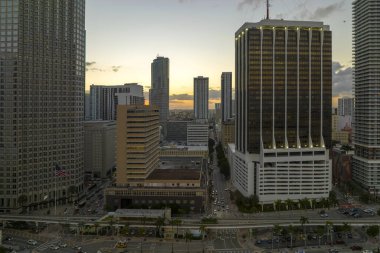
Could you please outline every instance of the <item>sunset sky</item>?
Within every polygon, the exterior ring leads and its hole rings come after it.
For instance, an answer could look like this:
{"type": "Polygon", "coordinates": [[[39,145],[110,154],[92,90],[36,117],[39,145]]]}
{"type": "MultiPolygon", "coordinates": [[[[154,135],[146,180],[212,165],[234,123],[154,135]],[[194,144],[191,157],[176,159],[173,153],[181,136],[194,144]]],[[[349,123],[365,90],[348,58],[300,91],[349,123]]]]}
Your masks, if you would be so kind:
{"type": "MultiPolygon", "coordinates": [[[[265,0],[87,0],[86,5],[87,53],[86,91],[91,84],[106,85],[112,85],[136,82],[144,86],[144,91],[148,92],[150,85],[150,64],[157,55],[168,57],[170,61],[170,109],[192,108],[193,78],[200,75],[210,77],[210,108],[214,108],[214,103],[220,100],[220,76],[223,71],[234,71],[234,33],[244,22],[257,22],[264,18],[265,12],[265,0]]],[[[333,96],[351,96],[352,76],[352,34],[351,0],[271,0],[270,17],[278,19],[322,21],[329,26],[333,33],[333,96]]]]}

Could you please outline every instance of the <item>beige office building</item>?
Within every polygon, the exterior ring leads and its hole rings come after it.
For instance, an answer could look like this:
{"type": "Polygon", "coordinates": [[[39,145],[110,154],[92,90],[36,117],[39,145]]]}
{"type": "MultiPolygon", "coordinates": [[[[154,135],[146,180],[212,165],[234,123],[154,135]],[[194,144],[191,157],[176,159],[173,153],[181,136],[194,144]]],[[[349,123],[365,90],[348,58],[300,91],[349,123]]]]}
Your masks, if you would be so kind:
{"type": "Polygon", "coordinates": [[[229,143],[235,143],[235,121],[234,119],[230,119],[222,123],[222,133],[221,137],[222,143],[224,148],[227,149],[229,143]]]}
{"type": "Polygon", "coordinates": [[[116,125],[115,121],[85,121],[84,126],[84,143],[85,141],[84,150],[84,166],[86,174],[90,174],[94,177],[99,178],[106,178],[108,173],[110,172],[115,165],[115,145],[116,125]]]}
{"type": "Polygon", "coordinates": [[[159,112],[158,107],[142,105],[127,105],[120,103],[117,108],[118,116],[116,130],[116,183],[117,187],[132,186],[143,186],[145,180],[154,169],[158,168],[159,162],[159,112]]]}

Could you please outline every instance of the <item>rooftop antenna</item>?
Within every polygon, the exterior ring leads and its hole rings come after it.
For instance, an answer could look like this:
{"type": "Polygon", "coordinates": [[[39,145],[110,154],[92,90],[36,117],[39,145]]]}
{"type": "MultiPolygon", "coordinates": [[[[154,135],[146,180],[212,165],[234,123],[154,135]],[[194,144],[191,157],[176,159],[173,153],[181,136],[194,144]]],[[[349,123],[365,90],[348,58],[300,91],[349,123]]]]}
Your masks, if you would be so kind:
{"type": "Polygon", "coordinates": [[[267,14],[266,19],[269,19],[269,13],[270,5],[269,0],[266,0],[266,4],[267,14]]]}

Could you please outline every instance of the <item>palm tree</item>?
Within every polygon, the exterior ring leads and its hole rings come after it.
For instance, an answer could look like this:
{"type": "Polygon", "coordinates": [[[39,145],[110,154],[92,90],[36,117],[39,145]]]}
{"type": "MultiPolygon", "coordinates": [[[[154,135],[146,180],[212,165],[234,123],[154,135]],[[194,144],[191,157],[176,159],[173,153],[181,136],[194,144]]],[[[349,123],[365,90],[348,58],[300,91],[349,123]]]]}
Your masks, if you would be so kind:
{"type": "Polygon", "coordinates": [[[326,225],[327,234],[330,234],[330,242],[332,246],[333,244],[333,223],[330,221],[326,221],[325,225],[326,223],[326,225]]]}
{"type": "Polygon", "coordinates": [[[111,234],[113,237],[114,233],[114,229],[113,225],[115,224],[113,217],[111,217],[111,219],[109,221],[109,227],[111,230],[111,234]]]}
{"type": "Polygon", "coordinates": [[[162,227],[165,223],[165,218],[163,217],[158,217],[155,224],[156,226],[156,230],[159,236],[161,236],[161,229],[162,227]]]}
{"type": "Polygon", "coordinates": [[[188,232],[186,232],[185,237],[187,245],[187,252],[189,253],[190,252],[189,249],[189,242],[191,242],[192,238],[192,234],[188,232]]]}
{"type": "Polygon", "coordinates": [[[99,223],[94,223],[94,228],[96,232],[97,237],[98,235],[98,233],[99,223]]]}
{"type": "Polygon", "coordinates": [[[174,220],[174,224],[176,225],[176,238],[178,238],[178,231],[179,227],[182,223],[182,220],[181,220],[177,218],[177,219],[174,220]]]}
{"type": "Polygon", "coordinates": [[[276,200],[274,204],[275,204],[275,207],[276,211],[280,211],[282,202],[279,198],[278,200],[276,200]]]}
{"type": "Polygon", "coordinates": [[[317,204],[317,200],[316,199],[312,199],[312,209],[314,210],[315,209],[317,204]]]}
{"type": "MultiPolygon", "coordinates": [[[[281,240],[279,240],[282,229],[280,225],[276,224],[273,227],[273,234],[277,236],[278,242],[278,251],[279,249],[279,241],[281,240]]],[[[273,247],[273,237],[272,239],[272,249],[273,247]]]]}
{"type": "Polygon", "coordinates": [[[285,201],[286,207],[287,205],[287,210],[289,210],[289,206],[292,210],[294,208],[292,207],[294,202],[290,199],[286,199],[285,201]]]}
{"type": "Polygon", "coordinates": [[[303,216],[301,216],[300,221],[301,226],[303,230],[304,238],[305,246],[306,248],[306,238],[307,240],[306,232],[306,228],[305,224],[308,224],[309,222],[308,218],[303,216]]]}
{"type": "Polygon", "coordinates": [[[68,189],[68,195],[70,196],[70,200],[72,203],[72,197],[76,192],[77,194],[77,187],[75,185],[71,185],[68,189]]]}
{"type": "Polygon", "coordinates": [[[295,228],[291,225],[288,226],[288,231],[290,235],[291,243],[290,247],[292,250],[293,246],[293,235],[295,231],[295,228]]]}
{"type": "Polygon", "coordinates": [[[20,195],[18,198],[17,203],[18,201],[18,203],[22,208],[23,211],[24,209],[24,205],[27,203],[28,199],[26,195],[20,195]]]}
{"type": "Polygon", "coordinates": [[[351,232],[351,225],[347,224],[349,223],[344,222],[342,228],[343,231],[347,233],[351,232]]]}
{"type": "Polygon", "coordinates": [[[201,236],[202,240],[204,239],[204,235],[206,231],[206,225],[205,224],[201,224],[199,228],[200,232],[201,232],[201,236]]]}
{"type": "Polygon", "coordinates": [[[318,226],[316,232],[318,236],[319,246],[320,248],[320,242],[322,235],[323,237],[324,231],[324,230],[323,226],[318,226]]]}

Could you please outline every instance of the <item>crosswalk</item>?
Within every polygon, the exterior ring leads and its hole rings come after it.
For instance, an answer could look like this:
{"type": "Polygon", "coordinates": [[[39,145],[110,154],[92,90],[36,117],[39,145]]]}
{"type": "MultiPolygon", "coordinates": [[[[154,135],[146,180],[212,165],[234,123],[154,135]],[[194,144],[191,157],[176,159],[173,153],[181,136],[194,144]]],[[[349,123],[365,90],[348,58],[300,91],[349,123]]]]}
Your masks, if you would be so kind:
{"type": "Polygon", "coordinates": [[[253,252],[247,249],[235,249],[231,250],[227,249],[222,249],[224,250],[217,250],[213,252],[218,253],[250,253],[253,252]]]}
{"type": "Polygon", "coordinates": [[[36,250],[41,251],[43,251],[49,248],[51,244],[55,245],[59,243],[61,239],[62,238],[58,237],[50,241],[44,243],[37,247],[36,250]]]}

